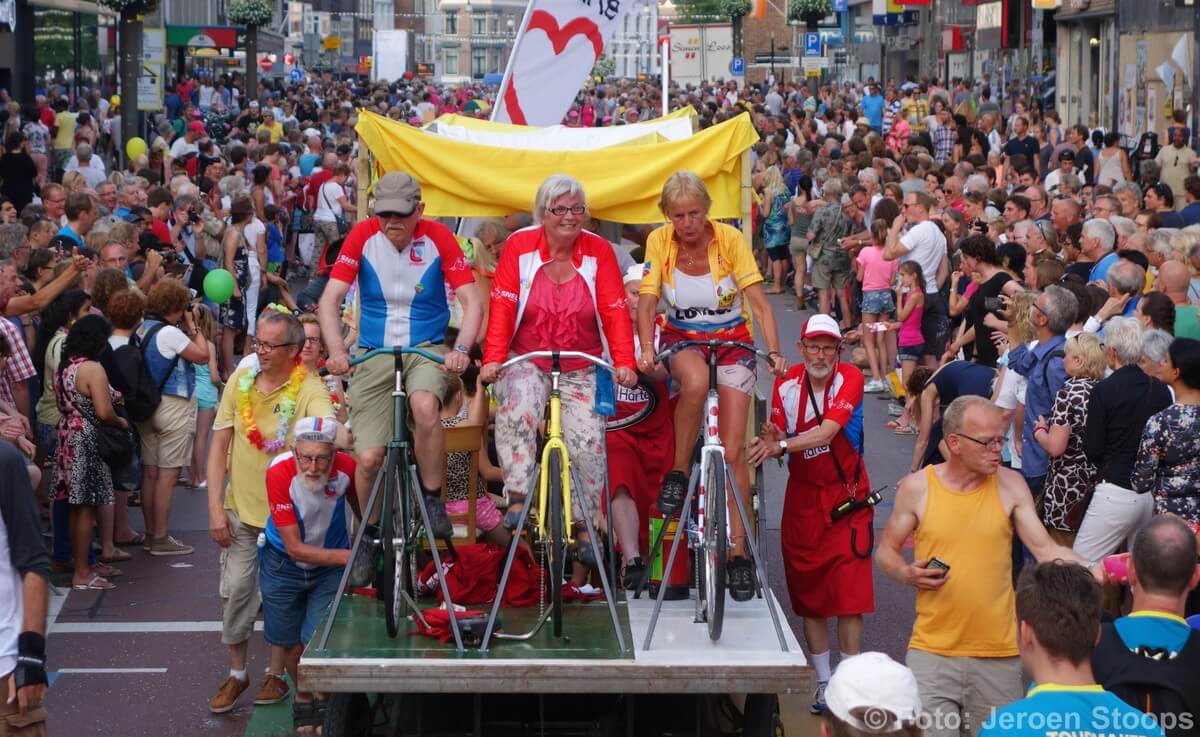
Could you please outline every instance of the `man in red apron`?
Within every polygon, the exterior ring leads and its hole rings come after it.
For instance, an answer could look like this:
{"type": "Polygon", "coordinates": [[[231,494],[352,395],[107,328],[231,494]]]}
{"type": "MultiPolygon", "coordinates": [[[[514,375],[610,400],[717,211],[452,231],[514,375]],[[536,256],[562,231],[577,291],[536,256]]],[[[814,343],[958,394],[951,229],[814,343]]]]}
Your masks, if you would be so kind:
{"type": "Polygon", "coordinates": [[[824,688],[831,674],[830,664],[828,618],[837,617],[838,639],[843,657],[860,652],[863,622],[862,615],[874,611],[872,571],[873,524],[872,499],[863,452],[863,374],[853,365],[839,362],[842,337],[836,321],[826,314],[810,316],[802,329],[799,348],[804,361],[775,382],[769,423],[751,444],[750,461],[754,466],[769,458],[788,458],[789,476],[782,517],[782,551],[789,593],[795,612],[803,618],[803,627],[818,683],[812,706],[814,714],[825,711],[824,688]]]}

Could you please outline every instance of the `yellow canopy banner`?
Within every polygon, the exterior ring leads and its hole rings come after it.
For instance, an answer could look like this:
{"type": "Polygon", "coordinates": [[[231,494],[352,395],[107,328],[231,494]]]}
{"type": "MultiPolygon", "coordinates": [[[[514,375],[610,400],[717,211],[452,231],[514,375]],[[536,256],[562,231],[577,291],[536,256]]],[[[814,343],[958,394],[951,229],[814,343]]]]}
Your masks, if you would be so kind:
{"type": "Polygon", "coordinates": [[[445,139],[367,111],[360,111],[356,131],[375,158],[377,170],[407,172],[419,181],[428,216],[488,217],[531,211],[538,186],[551,175],[561,173],[575,177],[583,184],[591,213],[599,219],[628,224],[656,223],[664,220],[657,206],[664,182],[675,172],[689,169],[705,182],[712,200],[711,216],[717,218],[741,218],[741,155],[760,139],[747,113],[681,140],[580,151],[534,151],[507,149],[445,139]]]}

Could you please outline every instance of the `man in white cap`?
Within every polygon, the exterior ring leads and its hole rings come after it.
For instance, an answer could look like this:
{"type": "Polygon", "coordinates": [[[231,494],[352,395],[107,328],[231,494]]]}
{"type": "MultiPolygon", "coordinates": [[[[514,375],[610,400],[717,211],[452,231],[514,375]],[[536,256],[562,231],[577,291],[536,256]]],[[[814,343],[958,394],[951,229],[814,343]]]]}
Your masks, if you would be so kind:
{"type": "Polygon", "coordinates": [[[916,737],[924,732],[919,725],[922,707],[917,681],[911,670],[880,652],[867,652],[843,659],[830,681],[825,692],[828,709],[821,731],[822,737],[861,737],[867,735],[887,735],[891,737],[916,737]]]}
{"type": "MultiPolygon", "coordinates": [[[[264,531],[265,543],[261,545],[259,579],[263,607],[265,639],[272,648],[282,651],[284,666],[295,683],[299,658],[336,593],[342,571],[349,560],[350,544],[346,514],[347,500],[357,515],[359,509],[354,491],[355,462],[348,453],[334,451],[339,424],[331,418],[307,417],[295,422],[293,450],[275,457],[265,475],[271,516],[264,531]]],[[[294,711],[295,728],[323,725],[323,716],[311,693],[296,692],[294,711]]]]}
{"type": "MultiPolygon", "coordinates": [[[[359,346],[364,351],[385,347],[416,347],[445,356],[443,366],[411,353],[403,358],[403,378],[408,397],[417,467],[432,534],[445,540],[453,533],[440,496],[444,466],[444,431],[439,413],[448,388],[443,369],[460,375],[470,365],[469,347],[475,344],[482,321],[482,301],[474,282],[474,274],[453,234],[442,223],[424,219],[420,185],[410,174],[390,171],[375,183],[375,216],[359,222],[347,235],[319,303],[319,316],[326,345],[331,349],[325,366],[334,376],[347,373],[349,366],[341,330],[341,306],[352,284],[357,283],[360,303],[359,346]],[[444,339],[450,317],[446,288],[454,289],[463,312],[456,345],[447,353],[444,339]]],[[[392,356],[379,356],[357,367],[350,385],[350,423],[354,429],[358,467],[356,481],[362,507],[385,458],[385,446],[393,438],[392,393],[396,379],[392,356]]]]}
{"type": "Polygon", "coordinates": [[[823,713],[830,668],[828,618],[837,617],[838,639],[843,655],[856,654],[861,647],[863,615],[874,610],[871,551],[872,546],[873,502],[863,451],[863,375],[854,365],[838,361],[843,339],[836,321],[827,314],[815,314],[805,321],[798,346],[804,361],[775,382],[770,420],[750,446],[749,462],[755,466],[767,459],[788,456],[789,479],[783,508],[781,542],[788,589],[794,611],[800,615],[818,683],[812,706],[813,713],[823,713]]]}

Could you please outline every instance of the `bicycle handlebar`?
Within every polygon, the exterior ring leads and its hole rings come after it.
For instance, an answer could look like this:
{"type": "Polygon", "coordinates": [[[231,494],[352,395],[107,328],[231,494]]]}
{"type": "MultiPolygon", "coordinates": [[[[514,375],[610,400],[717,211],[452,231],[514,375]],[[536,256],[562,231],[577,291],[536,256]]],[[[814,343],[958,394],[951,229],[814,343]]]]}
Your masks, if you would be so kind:
{"type": "Polygon", "coordinates": [[[349,366],[353,367],[379,355],[391,355],[396,356],[406,354],[413,354],[421,356],[436,363],[444,363],[444,358],[421,348],[401,347],[384,347],[373,349],[361,355],[355,357],[349,361],[349,366]]]}
{"type": "Polygon", "coordinates": [[[671,355],[681,350],[692,347],[706,347],[714,351],[719,348],[735,348],[751,353],[770,364],[773,360],[768,353],[751,344],[739,341],[711,339],[712,340],[691,340],[681,341],[672,345],[655,356],[655,361],[660,362],[671,355]]]}
{"type": "Polygon", "coordinates": [[[590,354],[577,351],[535,351],[516,356],[505,361],[501,366],[501,370],[506,369],[518,363],[535,359],[583,359],[614,374],[618,368],[607,362],[590,354]]]}

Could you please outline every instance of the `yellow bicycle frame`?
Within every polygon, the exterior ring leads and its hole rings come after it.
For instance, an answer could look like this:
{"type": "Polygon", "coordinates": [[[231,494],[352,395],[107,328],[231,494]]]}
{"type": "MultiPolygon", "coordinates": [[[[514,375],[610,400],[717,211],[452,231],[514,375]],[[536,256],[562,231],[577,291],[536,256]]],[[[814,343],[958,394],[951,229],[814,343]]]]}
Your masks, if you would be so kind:
{"type": "Polygon", "coordinates": [[[539,534],[543,540],[548,535],[545,523],[548,504],[550,465],[550,453],[555,450],[559,451],[561,460],[561,481],[564,522],[564,533],[568,543],[574,542],[571,497],[570,462],[567,448],[562,438],[561,415],[561,395],[555,378],[549,398],[550,417],[547,429],[547,439],[541,455],[541,471],[539,475],[537,517],[539,534]]]}

